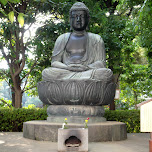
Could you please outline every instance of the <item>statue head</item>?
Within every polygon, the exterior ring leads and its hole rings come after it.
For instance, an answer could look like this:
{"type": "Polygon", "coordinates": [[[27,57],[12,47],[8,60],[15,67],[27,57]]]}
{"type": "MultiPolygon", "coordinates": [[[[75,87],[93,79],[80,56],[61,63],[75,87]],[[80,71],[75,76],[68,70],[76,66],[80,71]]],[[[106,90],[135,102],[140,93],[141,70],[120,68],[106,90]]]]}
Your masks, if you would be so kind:
{"type": "Polygon", "coordinates": [[[88,6],[87,8],[85,4],[81,2],[76,2],[78,3],[74,3],[70,10],[70,21],[71,29],[73,29],[77,31],[81,31],[86,30],[86,29],[88,26],[90,16],[89,15],[89,11],[88,6]]]}

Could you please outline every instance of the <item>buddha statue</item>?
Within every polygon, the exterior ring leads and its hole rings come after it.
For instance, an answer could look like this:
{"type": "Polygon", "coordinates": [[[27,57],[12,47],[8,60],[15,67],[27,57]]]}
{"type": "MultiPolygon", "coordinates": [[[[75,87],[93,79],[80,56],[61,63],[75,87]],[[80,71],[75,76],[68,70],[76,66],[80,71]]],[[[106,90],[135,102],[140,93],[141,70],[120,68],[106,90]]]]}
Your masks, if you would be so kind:
{"type": "Polygon", "coordinates": [[[85,31],[88,27],[90,17],[89,14],[89,10],[84,3],[78,2],[71,7],[70,12],[70,23],[72,32],[66,33],[59,36],[56,41],[53,52],[52,57],[51,67],[47,68],[42,71],[42,77],[43,81],[39,85],[38,87],[40,99],[44,102],[48,104],[68,104],[68,105],[72,104],[81,105],[81,104],[86,105],[101,105],[110,103],[113,100],[115,92],[115,85],[113,82],[113,73],[110,69],[106,68],[106,59],[104,43],[101,36],[85,31]]]}
{"type": "Polygon", "coordinates": [[[45,81],[53,80],[58,79],[62,80],[69,79],[73,79],[78,80],[87,79],[102,80],[106,81],[108,80],[112,80],[113,74],[111,70],[106,68],[106,62],[104,43],[102,39],[99,35],[87,32],[86,31],[89,21],[89,10],[83,3],[79,2],[74,4],[70,10],[70,22],[73,32],[69,33],[66,33],[58,37],[55,44],[54,51],[53,49],[52,62],[51,67],[44,69],[42,73],[42,79],[45,81]]]}

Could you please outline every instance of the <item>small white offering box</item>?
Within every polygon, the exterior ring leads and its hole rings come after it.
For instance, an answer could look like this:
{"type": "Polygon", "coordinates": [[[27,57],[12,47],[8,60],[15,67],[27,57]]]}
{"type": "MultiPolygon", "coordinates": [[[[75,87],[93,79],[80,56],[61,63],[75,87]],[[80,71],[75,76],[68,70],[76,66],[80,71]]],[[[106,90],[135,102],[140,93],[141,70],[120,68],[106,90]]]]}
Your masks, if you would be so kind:
{"type": "Polygon", "coordinates": [[[73,152],[88,152],[88,129],[80,128],[75,128],[65,129],[59,128],[58,131],[58,152],[68,152],[66,151],[73,152]]]}

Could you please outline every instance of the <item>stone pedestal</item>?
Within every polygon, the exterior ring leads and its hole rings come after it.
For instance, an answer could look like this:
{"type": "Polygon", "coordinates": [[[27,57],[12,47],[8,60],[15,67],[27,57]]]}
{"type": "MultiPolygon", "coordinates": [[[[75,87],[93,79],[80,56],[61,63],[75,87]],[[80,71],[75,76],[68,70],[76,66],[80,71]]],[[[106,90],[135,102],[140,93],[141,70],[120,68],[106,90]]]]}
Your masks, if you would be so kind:
{"type": "Polygon", "coordinates": [[[115,83],[110,80],[108,81],[100,81],[88,79],[89,80],[75,80],[70,79],[66,80],[58,80],[42,81],[38,83],[38,91],[39,97],[42,102],[46,104],[53,105],[89,105],[94,106],[105,105],[109,104],[114,100],[115,92],[115,87],[116,87],[115,83]]]}
{"type": "Polygon", "coordinates": [[[61,128],[65,118],[67,118],[68,126],[68,128],[84,128],[84,124],[86,119],[89,117],[88,126],[89,142],[93,142],[112,141],[123,140],[127,138],[126,126],[124,123],[112,121],[105,121],[107,120],[103,117],[104,115],[104,108],[100,106],[69,105],[50,105],[47,110],[48,117],[46,121],[34,121],[24,122],[23,125],[23,137],[28,138],[36,140],[42,140],[47,141],[57,142],[58,128],[61,128]]]}
{"type": "Polygon", "coordinates": [[[93,118],[89,120],[89,123],[98,123],[106,121],[106,119],[102,116],[104,116],[104,112],[105,112],[103,107],[99,106],[95,106],[73,105],[51,105],[47,108],[47,112],[48,116],[47,121],[54,123],[60,123],[64,121],[65,117],[67,118],[69,123],[74,123],[83,124],[88,117],[89,117],[93,118]]]}
{"type": "Polygon", "coordinates": [[[47,108],[47,112],[48,116],[79,116],[90,117],[88,116],[93,117],[91,116],[96,117],[103,117],[105,112],[104,109],[104,107],[100,106],[96,106],[80,105],[51,105],[47,108]]]}
{"type": "MultiPolygon", "coordinates": [[[[114,121],[106,121],[104,122],[93,123],[89,124],[88,122],[88,130],[89,142],[95,142],[112,141],[116,141],[125,140],[127,137],[126,127],[125,123],[118,122],[114,121]]],[[[62,124],[63,123],[53,123],[46,121],[29,121],[23,123],[23,135],[26,139],[27,138],[35,140],[48,141],[57,142],[58,133],[58,129],[61,128],[62,124]]],[[[68,128],[84,128],[84,124],[80,123],[68,123],[68,128]]],[[[91,117],[90,119],[92,119],[91,117]]]]}

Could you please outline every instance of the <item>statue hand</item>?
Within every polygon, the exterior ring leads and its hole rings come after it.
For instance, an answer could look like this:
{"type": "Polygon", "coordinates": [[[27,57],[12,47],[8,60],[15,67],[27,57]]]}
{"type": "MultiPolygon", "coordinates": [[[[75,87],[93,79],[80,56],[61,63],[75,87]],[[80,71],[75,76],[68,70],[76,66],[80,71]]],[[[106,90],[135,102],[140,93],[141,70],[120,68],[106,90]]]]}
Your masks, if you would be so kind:
{"type": "Polygon", "coordinates": [[[72,71],[80,72],[88,70],[89,68],[83,65],[79,64],[70,64],[69,66],[68,64],[68,68],[71,72],[72,71]]]}

